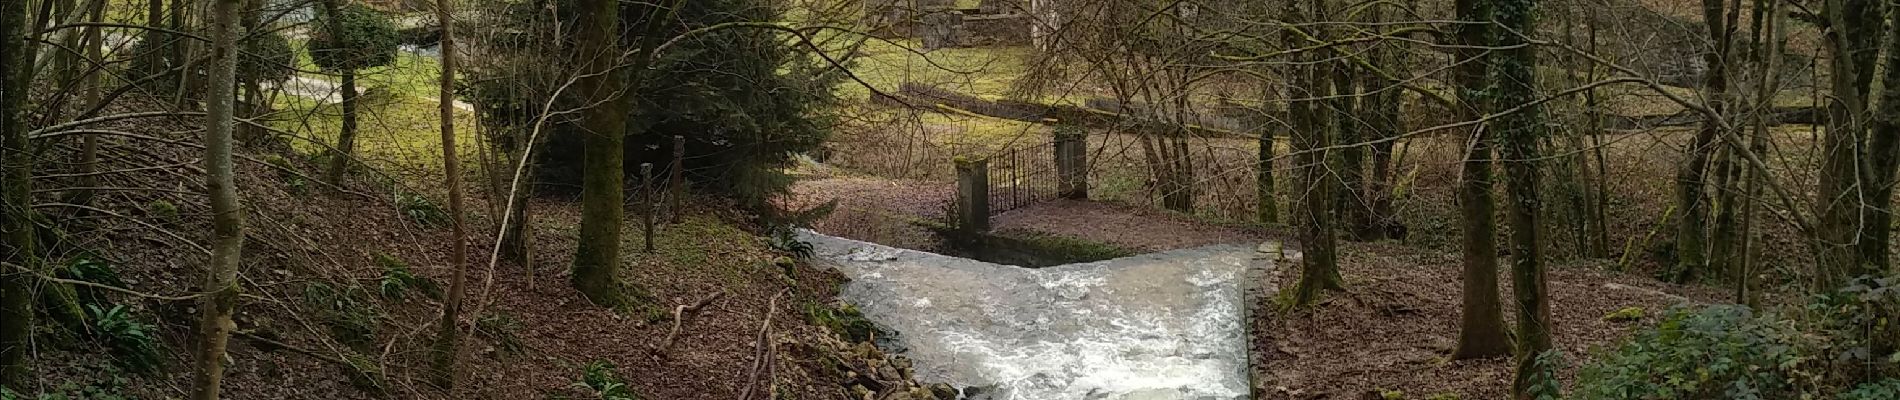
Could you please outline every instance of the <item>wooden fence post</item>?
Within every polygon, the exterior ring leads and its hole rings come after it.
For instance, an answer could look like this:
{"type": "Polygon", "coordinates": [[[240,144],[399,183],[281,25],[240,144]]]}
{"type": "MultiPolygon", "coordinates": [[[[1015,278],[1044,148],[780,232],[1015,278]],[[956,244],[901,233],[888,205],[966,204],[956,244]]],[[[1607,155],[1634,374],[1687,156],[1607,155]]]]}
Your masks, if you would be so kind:
{"type": "Polygon", "coordinates": [[[1058,194],[1061,198],[1083,200],[1088,199],[1087,164],[1087,151],[1086,132],[1079,128],[1065,128],[1056,128],[1054,148],[1058,180],[1058,194]]]}
{"type": "Polygon", "coordinates": [[[966,233],[984,232],[989,230],[989,207],[988,168],[986,160],[971,160],[959,158],[956,161],[957,179],[956,216],[957,228],[966,233]]]}
{"type": "Polygon", "coordinates": [[[643,201],[645,205],[645,212],[643,212],[644,242],[644,251],[648,253],[654,252],[654,214],[656,210],[655,187],[652,177],[652,163],[641,163],[640,168],[642,176],[643,201]]]}
{"type": "Polygon", "coordinates": [[[673,138],[673,151],[671,164],[669,168],[669,193],[668,200],[669,204],[667,208],[669,223],[677,223],[680,217],[683,192],[683,160],[685,153],[686,142],[684,137],[676,134],[673,138]]]}

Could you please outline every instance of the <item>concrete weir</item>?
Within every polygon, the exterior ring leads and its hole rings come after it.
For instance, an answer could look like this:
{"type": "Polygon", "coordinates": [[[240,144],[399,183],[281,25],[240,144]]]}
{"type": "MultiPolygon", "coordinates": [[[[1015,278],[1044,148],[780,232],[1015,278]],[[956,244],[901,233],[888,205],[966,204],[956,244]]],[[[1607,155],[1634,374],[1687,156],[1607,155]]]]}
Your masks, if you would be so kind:
{"type": "Polygon", "coordinates": [[[804,232],[800,238],[813,244],[818,263],[836,268],[852,279],[842,289],[842,299],[859,307],[867,318],[896,333],[889,344],[912,361],[920,381],[948,383],[963,389],[965,398],[1005,400],[1107,399],[1244,399],[1248,397],[1246,310],[1252,284],[1270,270],[1280,251],[1225,245],[1169,251],[1103,261],[1030,269],[922,252],[804,232]]]}

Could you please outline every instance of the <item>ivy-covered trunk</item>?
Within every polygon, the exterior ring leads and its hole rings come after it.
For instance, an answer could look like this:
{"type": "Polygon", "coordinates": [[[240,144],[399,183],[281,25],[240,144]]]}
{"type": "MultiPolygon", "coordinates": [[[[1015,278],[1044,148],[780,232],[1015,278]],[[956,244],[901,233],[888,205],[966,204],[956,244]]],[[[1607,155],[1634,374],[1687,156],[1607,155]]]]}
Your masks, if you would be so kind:
{"type": "MultiPolygon", "coordinates": [[[[1495,209],[1491,139],[1482,125],[1470,130],[1461,167],[1458,195],[1462,234],[1462,300],[1459,338],[1452,359],[1475,359],[1511,354],[1511,344],[1504,328],[1498,284],[1495,209]]],[[[1454,52],[1460,64],[1452,70],[1452,79],[1462,103],[1458,110],[1462,120],[1475,120],[1484,116],[1489,101],[1483,97],[1488,66],[1482,46],[1489,44],[1489,26],[1482,24],[1458,24],[1455,38],[1462,46],[1454,52]]],[[[1491,18],[1491,0],[1457,0],[1454,4],[1458,20],[1481,21],[1491,18]]]]}
{"type": "Polygon", "coordinates": [[[1526,39],[1509,32],[1536,32],[1535,0],[1494,0],[1493,17],[1501,29],[1493,32],[1499,45],[1518,47],[1491,52],[1492,68],[1491,82],[1495,105],[1528,105],[1516,112],[1499,117],[1494,127],[1497,132],[1502,157],[1507,160],[1505,167],[1509,199],[1508,216],[1511,226],[1512,271],[1517,327],[1516,338],[1517,366],[1512,388],[1514,398],[1523,400],[1557,395],[1554,372],[1538,358],[1552,348],[1551,335],[1553,331],[1542,246],[1539,240],[1540,227],[1539,164],[1544,117],[1540,108],[1534,105],[1538,47],[1523,45],[1526,39]]]}

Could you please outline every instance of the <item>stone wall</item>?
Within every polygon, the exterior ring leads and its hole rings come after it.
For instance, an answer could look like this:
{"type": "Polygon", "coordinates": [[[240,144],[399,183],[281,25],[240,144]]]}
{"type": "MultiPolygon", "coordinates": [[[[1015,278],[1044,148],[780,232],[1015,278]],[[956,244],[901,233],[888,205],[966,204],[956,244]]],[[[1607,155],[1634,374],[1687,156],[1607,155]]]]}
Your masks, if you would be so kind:
{"type": "Polygon", "coordinates": [[[1029,45],[1031,18],[1028,14],[983,14],[963,16],[962,25],[961,45],[966,47],[975,46],[998,46],[1029,45]]]}

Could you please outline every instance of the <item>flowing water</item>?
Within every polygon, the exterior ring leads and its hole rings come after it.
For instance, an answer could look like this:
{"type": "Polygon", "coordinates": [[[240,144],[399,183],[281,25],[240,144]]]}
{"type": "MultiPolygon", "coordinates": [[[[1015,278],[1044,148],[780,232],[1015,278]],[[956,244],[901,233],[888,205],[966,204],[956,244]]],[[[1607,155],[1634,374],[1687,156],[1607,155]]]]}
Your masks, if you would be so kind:
{"type": "Polygon", "coordinates": [[[842,299],[859,307],[869,319],[896,333],[890,344],[912,360],[920,381],[949,383],[964,390],[967,398],[1027,400],[1088,399],[1243,399],[1247,397],[1247,343],[1244,325],[1245,285],[1272,263],[1250,247],[1214,246],[1157,253],[1097,262],[1031,269],[939,255],[805,232],[802,238],[813,244],[819,263],[837,268],[853,280],[843,287],[842,299]]]}

